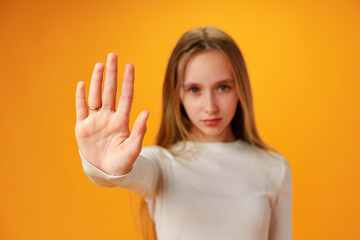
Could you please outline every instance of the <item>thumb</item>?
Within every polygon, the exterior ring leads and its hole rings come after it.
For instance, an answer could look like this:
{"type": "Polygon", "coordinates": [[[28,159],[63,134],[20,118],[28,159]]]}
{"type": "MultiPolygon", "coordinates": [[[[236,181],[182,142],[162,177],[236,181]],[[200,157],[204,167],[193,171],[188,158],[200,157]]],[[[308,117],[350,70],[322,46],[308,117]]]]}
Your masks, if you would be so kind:
{"type": "Polygon", "coordinates": [[[135,121],[132,131],[129,137],[129,142],[130,152],[137,155],[140,154],[142,147],[143,140],[146,132],[147,131],[146,122],[149,116],[149,112],[147,111],[142,111],[138,116],[136,120],[135,121]]]}

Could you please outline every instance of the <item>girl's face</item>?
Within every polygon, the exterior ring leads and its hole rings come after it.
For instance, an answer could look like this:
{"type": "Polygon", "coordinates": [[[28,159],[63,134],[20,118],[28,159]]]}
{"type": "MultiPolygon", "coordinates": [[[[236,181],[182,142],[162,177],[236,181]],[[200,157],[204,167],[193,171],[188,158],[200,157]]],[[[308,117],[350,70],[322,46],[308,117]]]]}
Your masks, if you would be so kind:
{"type": "Polygon", "coordinates": [[[188,62],[185,68],[184,79],[180,92],[180,96],[181,102],[192,124],[190,132],[195,141],[214,142],[229,142],[235,140],[230,124],[235,114],[239,100],[235,85],[230,63],[224,54],[216,50],[201,52],[191,57],[188,62]]]}

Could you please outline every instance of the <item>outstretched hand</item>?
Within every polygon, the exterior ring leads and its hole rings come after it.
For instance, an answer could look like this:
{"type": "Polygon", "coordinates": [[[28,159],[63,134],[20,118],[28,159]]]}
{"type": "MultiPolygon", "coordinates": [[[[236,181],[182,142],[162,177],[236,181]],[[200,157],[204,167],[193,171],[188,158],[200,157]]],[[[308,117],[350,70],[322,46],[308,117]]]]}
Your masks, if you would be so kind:
{"type": "Polygon", "coordinates": [[[123,83],[117,109],[115,109],[117,85],[117,55],[114,53],[108,53],[104,83],[102,88],[102,84],[104,64],[98,63],[95,65],[91,80],[88,102],[90,111],[88,111],[85,94],[85,82],[78,82],[76,93],[76,113],[77,119],[75,129],[75,135],[80,150],[83,156],[93,165],[106,173],[116,175],[121,175],[130,171],[134,163],[141,151],[143,139],[146,132],[146,121],[149,115],[147,111],[141,112],[135,122],[131,133],[128,125],[133,98],[134,80],[134,67],[131,63],[126,64],[123,79],[123,83]]]}

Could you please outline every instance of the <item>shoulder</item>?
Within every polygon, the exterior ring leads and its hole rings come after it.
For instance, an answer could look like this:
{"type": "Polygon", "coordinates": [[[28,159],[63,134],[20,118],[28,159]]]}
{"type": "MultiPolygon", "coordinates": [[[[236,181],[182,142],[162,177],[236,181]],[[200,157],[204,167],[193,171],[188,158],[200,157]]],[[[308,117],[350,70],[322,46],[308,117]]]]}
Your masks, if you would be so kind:
{"type": "Polygon", "coordinates": [[[287,168],[290,168],[290,165],[286,158],[280,153],[275,152],[258,148],[254,148],[254,151],[259,160],[265,165],[271,168],[281,168],[279,169],[283,171],[287,168]]]}
{"type": "Polygon", "coordinates": [[[258,155],[258,161],[256,161],[260,164],[264,170],[266,174],[266,180],[272,182],[276,188],[276,189],[280,189],[284,182],[289,181],[290,178],[291,180],[291,168],[290,164],[286,158],[281,154],[276,152],[264,150],[265,149],[257,149],[255,150],[257,157],[258,155]]]}

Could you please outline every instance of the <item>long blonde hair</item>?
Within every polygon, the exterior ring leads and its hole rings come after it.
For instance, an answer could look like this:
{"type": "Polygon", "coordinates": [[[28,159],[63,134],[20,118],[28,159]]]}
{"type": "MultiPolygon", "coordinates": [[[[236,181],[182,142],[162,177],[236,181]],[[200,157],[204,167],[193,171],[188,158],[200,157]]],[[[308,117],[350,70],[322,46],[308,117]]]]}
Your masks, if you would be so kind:
{"type": "MultiPolygon", "coordinates": [[[[216,27],[209,26],[205,27],[199,27],[188,31],[183,34],[177,43],[170,57],[166,71],[163,87],[163,96],[161,126],[156,139],[156,144],[167,149],[172,145],[179,141],[185,141],[189,139],[190,135],[189,131],[191,126],[191,122],[187,116],[183,107],[180,102],[180,91],[181,85],[184,75],[185,67],[190,58],[196,54],[204,51],[217,50],[224,54],[228,59],[231,64],[233,74],[236,88],[239,98],[237,109],[234,117],[231,123],[233,134],[236,138],[262,149],[278,153],[278,151],[265,143],[261,138],[256,128],[251,87],[249,78],[243,56],[239,48],[233,39],[228,34],[216,27]]],[[[149,221],[143,220],[141,225],[144,239],[149,239],[147,226],[149,221]]],[[[142,201],[141,209],[147,207],[144,201],[142,201]]],[[[143,218],[150,215],[141,214],[143,218]]]]}

